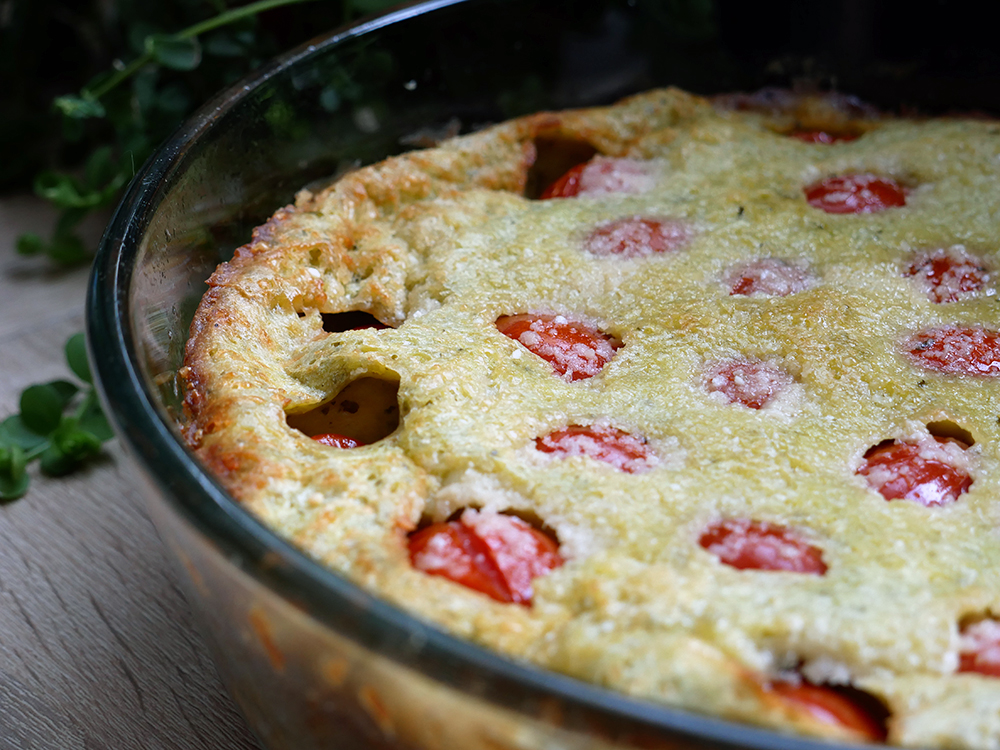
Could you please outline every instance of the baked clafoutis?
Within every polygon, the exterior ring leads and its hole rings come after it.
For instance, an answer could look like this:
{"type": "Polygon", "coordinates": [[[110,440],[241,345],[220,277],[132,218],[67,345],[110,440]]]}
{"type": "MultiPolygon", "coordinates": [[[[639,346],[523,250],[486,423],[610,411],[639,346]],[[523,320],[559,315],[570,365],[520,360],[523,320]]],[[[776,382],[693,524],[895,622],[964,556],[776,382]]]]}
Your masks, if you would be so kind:
{"type": "Polygon", "coordinates": [[[670,89],[638,95],[611,107],[534,114],[352,171],[322,190],[303,190],[215,272],[193,323],[185,367],[188,443],[241,504],[317,560],[444,629],[510,656],[638,697],[790,732],[836,739],[946,748],[1000,748],[1000,262],[1000,122],[979,118],[901,118],[882,115],[846,97],[767,92],[707,99],[670,89]]]}

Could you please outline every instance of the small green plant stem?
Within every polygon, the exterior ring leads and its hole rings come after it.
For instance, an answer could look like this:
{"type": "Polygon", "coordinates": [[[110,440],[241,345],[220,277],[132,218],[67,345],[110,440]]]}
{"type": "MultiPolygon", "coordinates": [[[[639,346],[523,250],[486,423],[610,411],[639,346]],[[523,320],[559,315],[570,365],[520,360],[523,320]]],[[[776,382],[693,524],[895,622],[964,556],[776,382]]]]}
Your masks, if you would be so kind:
{"type": "MultiPolygon", "coordinates": [[[[313,1],[314,0],[260,0],[244,6],[225,11],[216,16],[177,32],[174,36],[183,39],[193,38],[212,30],[277,7],[313,1]]],[[[152,52],[147,50],[94,89],[83,91],[85,98],[97,100],[112,90],[153,60],[152,52]]]]}
{"type": "Polygon", "coordinates": [[[23,459],[26,464],[42,454],[49,446],[49,441],[47,440],[28,450],[24,450],[23,455],[23,459]]]}

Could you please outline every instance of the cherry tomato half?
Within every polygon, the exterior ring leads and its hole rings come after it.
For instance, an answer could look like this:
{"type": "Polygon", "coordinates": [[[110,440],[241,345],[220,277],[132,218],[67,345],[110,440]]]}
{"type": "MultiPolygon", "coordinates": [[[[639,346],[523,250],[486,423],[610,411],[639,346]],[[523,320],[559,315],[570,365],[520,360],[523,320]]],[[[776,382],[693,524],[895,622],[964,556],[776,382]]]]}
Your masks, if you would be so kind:
{"type": "Polygon", "coordinates": [[[721,520],[709,526],[700,537],[699,544],[726,564],[738,569],[781,571],[822,575],[828,570],[822,558],[822,551],[808,542],[795,531],[776,524],[738,518],[721,520]]]}
{"type": "Polygon", "coordinates": [[[684,222],[635,216],[604,224],[595,228],[584,241],[584,250],[598,257],[615,256],[625,258],[636,258],[677,251],[690,240],[691,230],[684,222]]]}
{"type": "Polygon", "coordinates": [[[971,672],[993,677],[1000,677],[1000,621],[988,618],[970,624],[962,629],[961,639],[959,672],[971,672]]]}
{"type": "Polygon", "coordinates": [[[556,454],[562,457],[585,456],[608,464],[628,473],[640,473],[651,469],[656,458],[644,440],[621,430],[607,426],[570,426],[536,439],[536,447],[539,451],[556,454]]]}
{"type": "Polygon", "coordinates": [[[647,164],[641,160],[597,155],[587,162],[573,167],[543,191],[539,199],[566,198],[584,195],[593,196],[611,193],[642,193],[652,185],[652,178],[647,172],[647,164]]]}
{"type": "Polygon", "coordinates": [[[762,258],[732,267],[726,274],[723,280],[728,287],[731,296],[748,296],[756,294],[779,297],[802,291],[808,288],[811,278],[808,271],[776,258],[762,258]]]}
{"type": "Polygon", "coordinates": [[[961,327],[950,324],[921,330],[913,334],[903,342],[904,353],[916,365],[925,369],[949,375],[957,375],[987,377],[1000,377],[1000,332],[975,326],[961,327]]]}
{"type": "Polygon", "coordinates": [[[888,500],[904,499],[917,502],[925,506],[939,506],[953,502],[970,488],[973,481],[965,469],[955,465],[955,461],[948,451],[937,446],[956,444],[963,448],[968,447],[953,439],[935,437],[920,444],[906,441],[894,441],[876,446],[867,451],[863,462],[856,472],[866,478],[870,486],[888,500]]]}
{"type": "Polygon", "coordinates": [[[925,287],[929,299],[936,303],[946,303],[956,301],[983,288],[987,280],[988,275],[981,259],[965,250],[961,245],[948,248],[941,248],[928,252],[919,253],[904,271],[904,275],[918,280],[925,287]]]}
{"type": "Polygon", "coordinates": [[[718,393],[730,404],[738,404],[755,410],[763,407],[793,382],[791,376],[783,370],[761,361],[739,358],[714,362],[708,366],[704,378],[705,389],[710,393],[718,393]]]}
{"type": "Polygon", "coordinates": [[[584,170],[587,166],[587,162],[575,166],[570,169],[543,191],[540,197],[541,200],[556,198],[565,198],[574,197],[579,194],[580,184],[580,178],[584,170]]]}
{"type": "Polygon", "coordinates": [[[485,594],[498,601],[530,605],[533,594],[532,580],[564,564],[556,542],[521,519],[507,515],[466,510],[458,521],[435,523],[410,535],[408,545],[412,566],[431,575],[438,575],[485,594]]]}
{"type": "Polygon", "coordinates": [[[594,326],[555,315],[537,314],[520,314],[499,317],[496,322],[497,330],[526,347],[529,351],[550,363],[557,374],[570,382],[595,376],[611,359],[621,344],[617,339],[601,332],[594,326]]]}
{"type": "Polygon", "coordinates": [[[809,204],[828,213],[839,214],[850,214],[879,212],[892,207],[900,207],[905,205],[905,191],[894,179],[868,174],[851,174],[842,176],[830,177],[807,186],[803,189],[809,204]]]}
{"type": "Polygon", "coordinates": [[[312,436],[312,439],[321,444],[336,448],[347,449],[359,447],[365,444],[353,438],[335,433],[326,433],[312,436]]]}

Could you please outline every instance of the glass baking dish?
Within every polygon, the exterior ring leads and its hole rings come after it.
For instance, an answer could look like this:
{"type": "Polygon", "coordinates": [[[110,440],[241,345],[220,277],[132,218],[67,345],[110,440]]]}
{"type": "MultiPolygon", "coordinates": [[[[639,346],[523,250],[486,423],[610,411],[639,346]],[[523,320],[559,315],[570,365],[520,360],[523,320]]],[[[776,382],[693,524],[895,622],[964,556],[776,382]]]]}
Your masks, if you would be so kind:
{"type": "Polygon", "coordinates": [[[997,111],[997,60],[979,54],[990,42],[965,23],[965,39],[921,45],[921,33],[934,38],[936,18],[897,26],[892,4],[835,3],[808,11],[791,2],[764,7],[735,3],[632,0],[533,3],[522,0],[434,0],[335,31],[279,58],[208,103],[160,148],[135,178],[106,232],[94,270],[88,304],[88,338],[104,401],[133,465],[153,519],[177,563],[227,686],[267,748],[491,748],[829,748],[830,744],[789,736],[636,700],[498,656],[402,612],[315,563],[245,512],[185,449],[177,378],[189,324],[210,272],[301,186],[437,139],[536,110],[602,104],[653,86],[674,85],[705,95],[772,85],[841,89],[889,109],[997,111]]]}

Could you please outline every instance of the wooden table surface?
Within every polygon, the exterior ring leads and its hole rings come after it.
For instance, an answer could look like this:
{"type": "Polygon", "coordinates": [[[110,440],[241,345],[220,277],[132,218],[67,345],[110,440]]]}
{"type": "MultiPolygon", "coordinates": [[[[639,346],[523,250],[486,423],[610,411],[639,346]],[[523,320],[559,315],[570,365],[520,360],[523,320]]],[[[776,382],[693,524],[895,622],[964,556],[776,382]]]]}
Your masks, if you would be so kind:
{"type": "MultiPolygon", "coordinates": [[[[98,464],[63,479],[48,479],[33,473],[31,490],[23,499],[0,505],[0,750],[261,750],[222,685],[155,530],[150,522],[116,441],[110,442],[98,464]]],[[[16,412],[20,390],[33,383],[69,376],[61,350],[68,336],[82,329],[88,269],[58,271],[44,258],[21,258],[14,251],[15,236],[26,230],[49,234],[53,214],[41,201],[29,196],[0,197],[0,419],[16,412]]]]}

